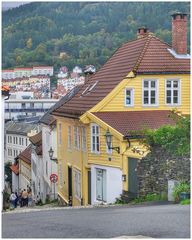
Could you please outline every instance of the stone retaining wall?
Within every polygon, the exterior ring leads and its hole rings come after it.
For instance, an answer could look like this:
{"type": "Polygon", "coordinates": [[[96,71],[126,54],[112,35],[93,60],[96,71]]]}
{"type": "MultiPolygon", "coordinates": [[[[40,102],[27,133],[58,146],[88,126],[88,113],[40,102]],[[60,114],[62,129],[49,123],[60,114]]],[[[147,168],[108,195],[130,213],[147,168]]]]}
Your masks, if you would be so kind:
{"type": "Polygon", "coordinates": [[[168,180],[174,179],[179,181],[183,180],[189,182],[190,180],[190,157],[173,157],[168,154],[161,148],[156,147],[151,153],[141,160],[138,161],[137,169],[139,188],[139,196],[143,196],[149,193],[167,193],[168,184],[168,180]]]}

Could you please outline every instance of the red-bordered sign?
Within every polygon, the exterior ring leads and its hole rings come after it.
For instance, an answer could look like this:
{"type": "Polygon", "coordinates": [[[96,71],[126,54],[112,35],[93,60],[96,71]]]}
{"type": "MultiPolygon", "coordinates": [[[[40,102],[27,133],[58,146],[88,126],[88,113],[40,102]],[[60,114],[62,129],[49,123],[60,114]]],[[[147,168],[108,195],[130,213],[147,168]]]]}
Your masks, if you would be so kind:
{"type": "Polygon", "coordinates": [[[58,177],[57,174],[51,174],[50,177],[50,181],[54,183],[56,183],[58,181],[58,177]]]}

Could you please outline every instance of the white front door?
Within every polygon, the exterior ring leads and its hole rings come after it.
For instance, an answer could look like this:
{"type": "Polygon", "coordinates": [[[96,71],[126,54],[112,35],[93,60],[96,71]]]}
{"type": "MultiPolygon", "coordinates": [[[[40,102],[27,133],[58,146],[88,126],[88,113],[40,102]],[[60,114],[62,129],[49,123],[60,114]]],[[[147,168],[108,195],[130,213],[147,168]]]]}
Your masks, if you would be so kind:
{"type": "Polygon", "coordinates": [[[106,170],[100,169],[97,168],[96,171],[96,200],[101,201],[106,201],[106,170]]]}

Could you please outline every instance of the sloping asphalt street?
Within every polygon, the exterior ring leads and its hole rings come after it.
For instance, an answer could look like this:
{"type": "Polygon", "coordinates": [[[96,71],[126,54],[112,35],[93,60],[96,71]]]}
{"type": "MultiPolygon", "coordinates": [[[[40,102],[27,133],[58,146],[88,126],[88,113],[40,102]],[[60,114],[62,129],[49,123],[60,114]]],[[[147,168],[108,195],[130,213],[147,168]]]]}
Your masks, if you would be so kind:
{"type": "Polygon", "coordinates": [[[2,237],[5,238],[113,238],[121,236],[136,236],[140,235],[155,238],[190,238],[190,206],[175,205],[171,204],[172,205],[148,206],[124,206],[99,208],[79,209],[59,209],[34,212],[2,214],[2,237]]]}

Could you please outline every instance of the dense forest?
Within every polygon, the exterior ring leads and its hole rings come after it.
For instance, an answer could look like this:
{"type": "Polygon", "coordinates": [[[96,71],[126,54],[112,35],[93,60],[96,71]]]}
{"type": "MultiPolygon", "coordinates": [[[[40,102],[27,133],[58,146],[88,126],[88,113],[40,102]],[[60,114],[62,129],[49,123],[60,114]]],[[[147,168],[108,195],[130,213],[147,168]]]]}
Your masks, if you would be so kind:
{"type": "MultiPolygon", "coordinates": [[[[190,14],[190,2],[96,2],[34,2],[6,11],[2,13],[2,64],[3,68],[17,67],[39,65],[54,65],[55,70],[64,65],[70,69],[76,65],[83,67],[87,64],[92,64],[99,68],[112,54],[122,43],[136,38],[136,34],[138,27],[145,26],[152,32],[165,41],[171,44],[171,14],[178,11],[190,14]]],[[[189,26],[190,21],[188,21],[188,30],[189,26]]]]}

